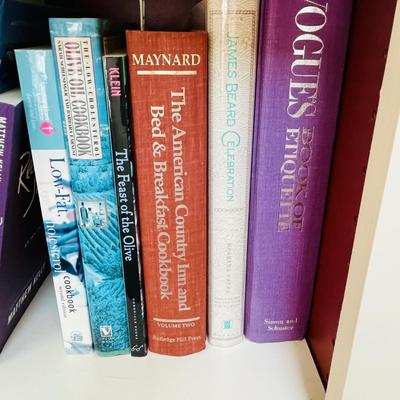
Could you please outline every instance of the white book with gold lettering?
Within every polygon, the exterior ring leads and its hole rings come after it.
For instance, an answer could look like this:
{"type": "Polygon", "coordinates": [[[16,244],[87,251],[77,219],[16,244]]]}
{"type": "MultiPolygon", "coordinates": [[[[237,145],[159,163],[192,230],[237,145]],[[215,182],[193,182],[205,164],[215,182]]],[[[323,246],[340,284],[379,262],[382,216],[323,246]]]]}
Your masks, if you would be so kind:
{"type": "Polygon", "coordinates": [[[259,0],[209,0],[206,4],[206,21],[209,34],[209,305],[209,340],[212,345],[229,346],[240,342],[243,337],[244,313],[244,294],[246,269],[248,218],[252,145],[258,28],[259,0]]]}

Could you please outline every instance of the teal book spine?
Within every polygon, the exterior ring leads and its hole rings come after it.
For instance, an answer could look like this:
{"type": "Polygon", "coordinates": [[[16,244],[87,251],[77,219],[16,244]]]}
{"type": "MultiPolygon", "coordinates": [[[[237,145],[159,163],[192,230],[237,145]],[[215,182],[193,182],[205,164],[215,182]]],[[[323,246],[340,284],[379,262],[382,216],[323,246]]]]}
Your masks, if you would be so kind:
{"type": "Polygon", "coordinates": [[[89,18],[69,19],[53,18],[49,20],[51,37],[56,67],[64,130],[64,137],[69,154],[73,193],[75,200],[83,263],[86,276],[86,283],[95,352],[101,355],[112,355],[129,353],[129,339],[121,245],[120,241],[118,212],[113,171],[113,164],[111,142],[102,59],[102,36],[111,34],[110,25],[106,20],[89,18]]]}
{"type": "Polygon", "coordinates": [[[63,132],[57,89],[53,56],[51,49],[26,49],[15,51],[29,137],[37,185],[48,249],[65,350],[69,354],[84,354],[92,352],[92,339],[81,255],[80,250],[76,217],[71,188],[71,179],[63,132]]]}

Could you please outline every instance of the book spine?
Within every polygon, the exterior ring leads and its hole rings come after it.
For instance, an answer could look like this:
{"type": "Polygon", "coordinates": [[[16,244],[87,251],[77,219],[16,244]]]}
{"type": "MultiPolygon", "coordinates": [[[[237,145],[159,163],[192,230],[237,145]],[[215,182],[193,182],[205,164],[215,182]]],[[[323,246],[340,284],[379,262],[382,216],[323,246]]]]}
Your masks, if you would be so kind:
{"type": "Polygon", "coordinates": [[[9,140],[7,146],[11,146],[9,162],[7,166],[7,197],[3,241],[2,245],[3,249],[0,262],[0,351],[32,299],[49,272],[49,267],[47,250],[40,210],[32,159],[26,127],[22,99],[19,90],[13,90],[2,96],[3,106],[8,103],[9,115],[8,120],[10,124],[7,132],[9,140]]]}
{"type": "Polygon", "coordinates": [[[51,50],[16,50],[16,57],[34,166],[36,179],[54,284],[58,310],[60,319],[65,350],[70,354],[77,354],[88,353],[92,351],[92,339],[83,270],[79,244],[78,233],[71,187],[71,180],[66,149],[64,141],[54,66],[54,61],[51,50]]]}
{"type": "Polygon", "coordinates": [[[1,260],[2,248],[5,225],[6,202],[8,197],[8,184],[10,172],[11,155],[12,145],[12,131],[14,127],[14,119],[15,107],[8,104],[2,103],[0,101],[0,262],[1,260]]]}
{"type": "Polygon", "coordinates": [[[176,33],[127,31],[127,43],[131,80],[131,92],[134,126],[134,134],[138,181],[140,221],[150,350],[158,353],[179,356],[201,351],[205,347],[206,325],[206,271],[207,243],[206,220],[207,200],[206,195],[207,69],[207,36],[205,32],[176,33]]]}
{"type": "Polygon", "coordinates": [[[119,227],[117,201],[115,193],[110,132],[105,92],[102,59],[102,34],[107,32],[107,22],[99,19],[81,18],[83,19],[50,19],[50,30],[55,58],[59,92],[61,100],[66,145],[69,153],[73,192],[78,218],[78,225],[87,290],[93,339],[96,352],[101,355],[114,355],[129,352],[129,340],[119,227]]]}
{"type": "Polygon", "coordinates": [[[242,340],[243,336],[246,262],[247,262],[247,240],[251,161],[253,128],[259,1],[255,0],[240,1],[236,0],[209,0],[207,4],[207,29],[209,33],[209,177],[209,271],[208,332],[210,344],[224,346],[234,345],[242,340]]]}
{"type": "Polygon", "coordinates": [[[147,352],[145,317],[142,271],[140,255],[138,222],[135,181],[135,177],[131,130],[129,73],[126,55],[103,56],[111,132],[114,167],[120,226],[120,232],[123,254],[123,261],[127,308],[131,350],[131,356],[145,356],[147,352]]]}
{"type": "Polygon", "coordinates": [[[277,341],[303,339],[307,325],[320,238],[332,150],[333,145],[344,65],[352,2],[347,0],[331,1],[319,1],[304,0],[291,3],[283,7],[280,0],[263,1],[258,68],[258,75],[249,226],[249,238],[245,333],[248,338],[255,341],[277,341]]]}

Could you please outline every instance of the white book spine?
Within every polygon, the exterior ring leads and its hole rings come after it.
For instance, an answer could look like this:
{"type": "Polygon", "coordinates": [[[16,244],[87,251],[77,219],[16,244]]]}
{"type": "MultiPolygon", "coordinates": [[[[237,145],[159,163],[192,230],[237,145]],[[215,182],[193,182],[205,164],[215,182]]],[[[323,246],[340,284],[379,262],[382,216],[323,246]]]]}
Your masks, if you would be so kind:
{"type": "Polygon", "coordinates": [[[92,351],[92,339],[86,290],[83,273],[74,202],[71,186],[71,175],[64,141],[52,51],[48,49],[16,49],[16,57],[34,167],[48,250],[65,349],[68,354],[86,354],[92,351]]]}
{"type": "Polygon", "coordinates": [[[208,0],[206,11],[207,29],[209,33],[209,305],[209,340],[212,345],[229,346],[240,342],[243,337],[248,218],[252,147],[258,30],[259,0],[208,0]]]}

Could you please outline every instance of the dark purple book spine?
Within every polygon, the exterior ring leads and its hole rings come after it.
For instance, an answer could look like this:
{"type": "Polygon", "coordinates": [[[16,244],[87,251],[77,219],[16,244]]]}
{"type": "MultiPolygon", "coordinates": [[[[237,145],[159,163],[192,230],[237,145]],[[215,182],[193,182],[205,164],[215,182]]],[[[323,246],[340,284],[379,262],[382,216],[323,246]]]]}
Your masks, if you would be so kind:
{"type": "Polygon", "coordinates": [[[352,4],[352,0],[300,0],[285,2],[278,0],[269,0],[262,3],[258,74],[250,208],[245,333],[249,339],[259,342],[267,342],[303,339],[307,325],[322,223],[344,66],[352,4]]]}
{"type": "Polygon", "coordinates": [[[11,133],[13,129],[14,123],[15,107],[9,104],[0,102],[0,259],[1,257],[1,251],[3,243],[3,237],[5,222],[5,218],[7,194],[10,171],[12,140],[11,133]]]}
{"type": "Polygon", "coordinates": [[[11,91],[0,97],[0,169],[2,176],[0,186],[0,215],[2,219],[0,238],[0,352],[9,336],[31,301],[49,271],[49,265],[47,248],[37,193],[37,189],[25,120],[24,111],[19,92],[11,91]]]}

